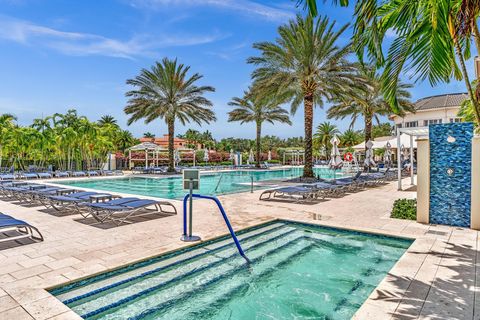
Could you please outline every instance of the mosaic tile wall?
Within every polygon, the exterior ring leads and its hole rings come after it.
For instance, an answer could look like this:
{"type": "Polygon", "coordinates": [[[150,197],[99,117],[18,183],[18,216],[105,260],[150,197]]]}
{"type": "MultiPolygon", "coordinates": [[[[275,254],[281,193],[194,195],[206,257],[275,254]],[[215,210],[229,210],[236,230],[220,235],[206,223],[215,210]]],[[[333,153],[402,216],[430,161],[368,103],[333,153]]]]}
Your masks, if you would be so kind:
{"type": "Polygon", "coordinates": [[[472,148],[471,143],[473,135],[473,123],[451,123],[447,124],[431,125],[429,130],[430,152],[430,223],[466,227],[470,227],[471,189],[471,156],[472,148]]]}

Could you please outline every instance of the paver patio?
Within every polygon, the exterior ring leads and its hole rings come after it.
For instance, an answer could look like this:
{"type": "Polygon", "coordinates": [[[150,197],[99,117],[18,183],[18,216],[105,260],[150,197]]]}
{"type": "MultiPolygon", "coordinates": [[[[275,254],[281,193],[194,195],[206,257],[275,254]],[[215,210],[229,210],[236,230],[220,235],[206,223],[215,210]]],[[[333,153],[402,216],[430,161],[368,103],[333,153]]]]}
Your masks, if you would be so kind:
{"type": "MultiPolygon", "coordinates": [[[[384,186],[311,205],[258,201],[259,192],[227,195],[220,197],[235,229],[240,229],[277,218],[288,219],[324,225],[392,235],[417,238],[413,244],[355,315],[356,319],[480,319],[480,304],[477,292],[480,284],[477,266],[480,262],[478,251],[479,240],[477,231],[461,228],[423,225],[415,222],[388,218],[394,199],[415,197],[415,191],[396,191],[396,182],[384,186]]],[[[56,216],[42,211],[41,207],[26,207],[10,202],[0,201],[1,211],[39,227],[45,238],[44,242],[0,250],[0,319],[79,319],[79,317],[44,289],[75,280],[180,248],[187,245],[179,240],[182,230],[181,202],[173,200],[180,214],[108,229],[95,227],[72,220],[80,219],[78,215],[56,216]]],[[[194,232],[205,240],[228,233],[218,210],[210,203],[199,200],[195,201],[194,232]]]]}

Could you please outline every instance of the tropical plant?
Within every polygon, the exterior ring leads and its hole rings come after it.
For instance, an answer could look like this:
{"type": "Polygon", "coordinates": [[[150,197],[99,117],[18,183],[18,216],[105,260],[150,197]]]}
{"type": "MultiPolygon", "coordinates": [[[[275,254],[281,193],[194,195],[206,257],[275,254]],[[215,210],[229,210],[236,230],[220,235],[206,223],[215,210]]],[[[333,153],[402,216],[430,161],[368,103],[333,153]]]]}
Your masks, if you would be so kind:
{"type": "Polygon", "coordinates": [[[253,88],[249,88],[249,90],[244,92],[243,98],[235,97],[228,104],[236,108],[229,112],[229,122],[233,121],[237,121],[242,124],[245,123],[254,122],[256,126],[256,167],[260,169],[261,141],[262,123],[267,122],[273,124],[276,122],[292,125],[287,111],[278,105],[280,104],[272,97],[266,98],[255,93],[253,88]]]}
{"type": "Polygon", "coordinates": [[[329,122],[323,122],[317,126],[317,129],[314,138],[319,146],[325,150],[325,155],[327,158],[330,156],[331,150],[332,145],[330,141],[335,135],[339,135],[340,133],[336,125],[334,125],[329,122]]]}
{"type": "Polygon", "coordinates": [[[354,146],[358,144],[363,141],[362,135],[361,133],[352,129],[347,129],[340,137],[340,144],[345,147],[349,147],[354,146]]]}
{"type": "Polygon", "coordinates": [[[154,134],[150,132],[145,132],[143,135],[144,138],[154,139],[155,138],[155,134],[154,134]]]}
{"type": "Polygon", "coordinates": [[[4,114],[0,115],[0,168],[2,167],[3,149],[5,144],[10,136],[9,133],[15,126],[14,121],[18,120],[17,119],[14,115],[6,113],[7,114],[4,114]]]}
{"type": "Polygon", "coordinates": [[[169,171],[174,173],[174,151],[175,121],[179,121],[183,125],[192,121],[200,125],[203,123],[209,123],[216,120],[214,112],[210,109],[213,105],[211,101],[204,97],[204,93],[216,91],[212,86],[197,86],[196,83],[203,77],[197,73],[187,77],[190,67],[177,63],[177,59],[171,60],[165,57],[161,62],[157,62],[150,70],[142,69],[139,75],[133,79],[127,80],[127,84],[133,86],[133,90],[127,92],[126,95],[129,99],[127,105],[124,110],[126,114],[130,115],[128,122],[129,125],[141,119],[147,124],[157,119],[163,119],[168,126],[169,171]]]}
{"type": "MultiPolygon", "coordinates": [[[[372,139],[372,129],[374,119],[379,124],[379,116],[391,115],[394,111],[388,101],[386,100],[380,78],[373,67],[361,66],[358,70],[358,76],[363,79],[362,85],[354,88],[351,95],[342,97],[336,101],[334,105],[330,107],[327,113],[328,118],[343,119],[346,117],[351,117],[351,122],[350,127],[352,128],[358,118],[362,118],[364,122],[365,143],[372,139]]],[[[412,86],[398,82],[397,81],[396,96],[398,103],[398,108],[395,113],[401,115],[407,111],[414,112],[413,104],[409,101],[410,95],[408,90],[412,86]]]]}
{"type": "Polygon", "coordinates": [[[373,126],[372,131],[372,138],[374,139],[378,137],[392,136],[393,131],[394,133],[394,128],[392,124],[388,123],[381,123],[377,125],[375,125],[373,126]]]}
{"type": "Polygon", "coordinates": [[[99,125],[102,126],[108,126],[106,125],[114,126],[118,127],[117,121],[113,116],[109,115],[105,115],[101,117],[101,118],[98,122],[99,125]]]}
{"type": "Polygon", "coordinates": [[[348,60],[349,46],[341,47],[336,43],[348,25],[340,27],[338,31],[334,31],[335,22],[331,23],[327,17],[322,17],[315,19],[310,16],[304,18],[298,14],[297,19],[291,20],[288,24],[280,26],[278,30],[279,38],[274,42],[262,42],[253,44],[255,48],[261,51],[261,56],[248,58],[248,62],[257,66],[252,75],[258,86],[258,91],[267,96],[271,94],[278,96],[280,100],[290,102],[292,115],[303,102],[304,110],[305,140],[305,156],[304,177],[313,177],[312,139],[313,115],[314,106],[323,107],[324,100],[330,101],[346,94],[355,86],[355,64],[348,60]]]}

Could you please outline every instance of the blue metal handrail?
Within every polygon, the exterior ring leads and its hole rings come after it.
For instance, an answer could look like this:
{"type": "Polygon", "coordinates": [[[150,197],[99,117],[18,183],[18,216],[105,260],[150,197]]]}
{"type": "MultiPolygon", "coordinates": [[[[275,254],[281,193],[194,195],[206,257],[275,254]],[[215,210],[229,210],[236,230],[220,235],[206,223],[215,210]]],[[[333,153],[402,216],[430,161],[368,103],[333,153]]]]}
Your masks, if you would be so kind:
{"type": "MultiPolygon", "coordinates": [[[[217,205],[229,230],[231,236],[237,248],[240,255],[249,263],[251,262],[245,254],[235,233],[231,225],[224,209],[220,202],[216,197],[197,194],[192,194],[192,198],[197,198],[204,199],[213,200],[217,205]]],[[[183,229],[183,234],[187,236],[187,201],[190,197],[190,193],[184,196],[183,205],[183,216],[184,220],[183,229]]]]}

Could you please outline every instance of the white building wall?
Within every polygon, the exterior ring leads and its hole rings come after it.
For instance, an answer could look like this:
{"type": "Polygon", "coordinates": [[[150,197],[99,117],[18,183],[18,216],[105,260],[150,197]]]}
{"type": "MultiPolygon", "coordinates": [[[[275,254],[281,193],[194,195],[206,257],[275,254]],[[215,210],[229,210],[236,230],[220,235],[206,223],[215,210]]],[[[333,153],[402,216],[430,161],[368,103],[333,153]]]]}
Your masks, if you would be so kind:
{"type": "Polygon", "coordinates": [[[390,119],[394,121],[395,125],[402,124],[402,127],[405,127],[407,122],[418,121],[418,126],[421,127],[425,126],[424,121],[427,120],[436,120],[441,119],[443,123],[450,123],[452,119],[456,119],[460,107],[454,107],[452,108],[446,108],[426,110],[420,110],[415,113],[407,113],[403,118],[398,116],[392,116],[390,119]]]}

